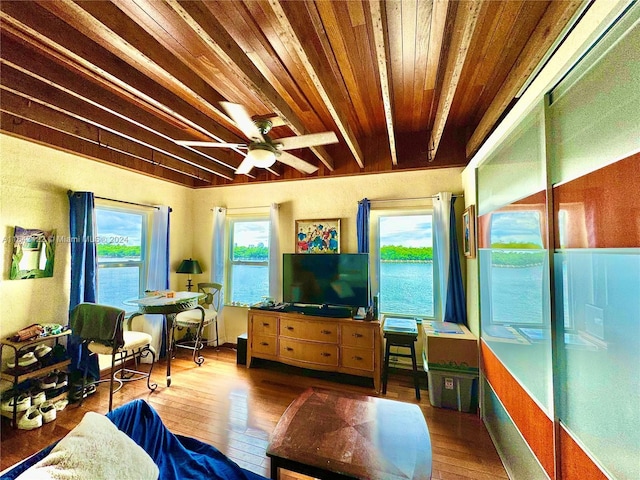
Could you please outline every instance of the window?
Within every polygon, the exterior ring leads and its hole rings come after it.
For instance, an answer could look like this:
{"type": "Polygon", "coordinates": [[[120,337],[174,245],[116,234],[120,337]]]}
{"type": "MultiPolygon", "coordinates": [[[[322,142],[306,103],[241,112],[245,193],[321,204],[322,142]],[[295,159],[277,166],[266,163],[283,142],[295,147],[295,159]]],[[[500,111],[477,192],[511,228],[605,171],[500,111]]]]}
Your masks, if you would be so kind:
{"type": "Polygon", "coordinates": [[[226,301],[231,304],[250,305],[257,303],[269,294],[269,237],[270,221],[266,218],[255,218],[229,219],[229,255],[227,273],[228,277],[227,282],[228,287],[226,301]]]}
{"type": "Polygon", "coordinates": [[[408,214],[397,212],[391,215],[388,211],[384,214],[372,215],[372,219],[377,218],[377,234],[370,250],[376,253],[371,260],[378,264],[372,268],[372,286],[374,292],[379,292],[379,312],[430,317],[435,317],[434,299],[435,295],[434,278],[434,264],[432,226],[432,213],[424,211],[408,214]]]}
{"type": "Polygon", "coordinates": [[[146,248],[147,216],[145,212],[119,208],[102,206],[96,206],[95,210],[97,233],[97,258],[98,264],[97,283],[98,287],[97,296],[98,303],[123,308],[127,307],[122,303],[127,299],[136,298],[142,295],[146,278],[146,248]]]}

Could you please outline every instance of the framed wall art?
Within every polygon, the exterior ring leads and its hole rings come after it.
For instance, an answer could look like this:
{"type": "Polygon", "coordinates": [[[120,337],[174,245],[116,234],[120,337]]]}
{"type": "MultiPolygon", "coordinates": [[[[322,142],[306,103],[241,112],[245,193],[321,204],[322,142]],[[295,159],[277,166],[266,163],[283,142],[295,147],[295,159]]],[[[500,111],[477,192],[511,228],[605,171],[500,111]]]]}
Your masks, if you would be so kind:
{"type": "Polygon", "coordinates": [[[295,253],[340,253],[340,219],[322,219],[318,220],[295,220],[295,227],[296,237],[295,240],[295,253]]]}
{"type": "Polygon", "coordinates": [[[475,222],[475,205],[471,205],[463,212],[463,245],[465,258],[476,258],[476,245],[475,222]]]}
{"type": "Polygon", "coordinates": [[[462,215],[462,231],[463,233],[462,242],[464,249],[464,256],[468,258],[476,258],[476,210],[474,205],[469,205],[462,215]]]}

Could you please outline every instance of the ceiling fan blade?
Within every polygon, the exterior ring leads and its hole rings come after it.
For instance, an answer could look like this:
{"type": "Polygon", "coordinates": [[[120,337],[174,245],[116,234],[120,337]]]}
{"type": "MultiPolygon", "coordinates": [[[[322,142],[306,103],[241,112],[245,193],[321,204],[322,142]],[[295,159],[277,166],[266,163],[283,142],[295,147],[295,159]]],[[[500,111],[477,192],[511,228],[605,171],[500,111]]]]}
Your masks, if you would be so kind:
{"type": "Polygon", "coordinates": [[[247,148],[247,144],[241,143],[231,143],[217,142],[197,141],[179,140],[175,142],[180,146],[202,147],[225,148],[247,148]]]}
{"type": "Polygon", "coordinates": [[[274,141],[277,143],[282,143],[282,150],[289,150],[308,147],[329,144],[338,142],[338,139],[335,133],[328,131],[329,132],[324,132],[290,137],[280,138],[274,141]]]}
{"type": "Polygon", "coordinates": [[[248,156],[243,159],[243,160],[235,172],[237,174],[247,174],[251,171],[254,166],[249,157],[248,156]]]}
{"type": "Polygon", "coordinates": [[[304,173],[309,174],[316,172],[319,168],[287,152],[282,151],[277,158],[278,161],[295,169],[304,173]]]}
{"type": "Polygon", "coordinates": [[[264,139],[262,134],[253,121],[247,112],[244,106],[228,102],[219,102],[229,116],[234,122],[238,128],[242,131],[247,138],[254,140],[263,141],[264,139]]]}

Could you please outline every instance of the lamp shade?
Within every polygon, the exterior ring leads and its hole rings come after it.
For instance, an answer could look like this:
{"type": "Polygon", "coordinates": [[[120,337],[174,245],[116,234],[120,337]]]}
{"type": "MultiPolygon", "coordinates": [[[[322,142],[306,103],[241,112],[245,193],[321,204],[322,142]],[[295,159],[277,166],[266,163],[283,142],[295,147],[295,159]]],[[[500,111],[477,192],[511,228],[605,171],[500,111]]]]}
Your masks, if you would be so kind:
{"type": "Polygon", "coordinates": [[[176,273],[191,274],[199,274],[203,272],[197,260],[195,260],[191,259],[186,259],[182,261],[180,265],[176,271],[176,273]]]}
{"type": "Polygon", "coordinates": [[[264,149],[254,148],[247,153],[247,157],[250,159],[254,166],[262,168],[268,168],[272,166],[275,162],[276,158],[276,154],[270,150],[264,149]]]}

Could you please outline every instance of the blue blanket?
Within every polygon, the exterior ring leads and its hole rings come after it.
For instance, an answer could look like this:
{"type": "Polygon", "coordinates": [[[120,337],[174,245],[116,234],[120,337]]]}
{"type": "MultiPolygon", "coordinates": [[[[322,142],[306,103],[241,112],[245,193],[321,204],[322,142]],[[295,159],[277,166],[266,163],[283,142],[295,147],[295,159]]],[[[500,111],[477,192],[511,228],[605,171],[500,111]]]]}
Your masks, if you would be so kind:
{"type": "MultiPolygon", "coordinates": [[[[217,479],[224,480],[267,480],[261,476],[241,468],[213,446],[192,438],[174,434],[168,430],[155,410],[143,400],[134,400],[110,412],[106,415],[117,427],[131,438],[146,451],[159,467],[161,480],[217,479]]],[[[48,454],[54,445],[50,445],[0,477],[3,480],[14,479],[29,467],[48,454]]]]}

